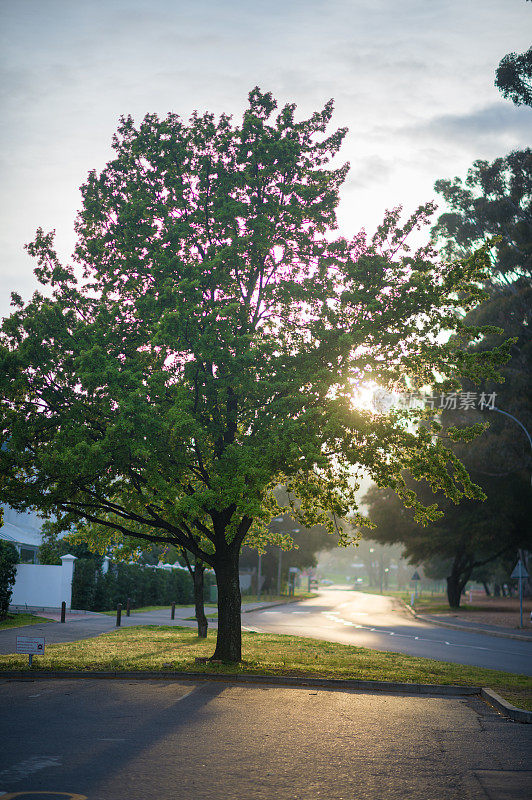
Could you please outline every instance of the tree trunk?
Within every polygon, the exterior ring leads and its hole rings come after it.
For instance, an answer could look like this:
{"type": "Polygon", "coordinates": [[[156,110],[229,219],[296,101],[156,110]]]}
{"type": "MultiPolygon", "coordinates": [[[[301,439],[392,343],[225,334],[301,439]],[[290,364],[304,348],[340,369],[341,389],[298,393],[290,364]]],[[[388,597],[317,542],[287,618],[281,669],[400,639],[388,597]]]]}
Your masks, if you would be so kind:
{"type": "Polygon", "coordinates": [[[450,608],[460,608],[460,602],[463,591],[470,577],[473,568],[470,562],[463,560],[459,557],[456,557],[453,562],[451,573],[447,578],[447,595],[450,608]]]}
{"type": "Polygon", "coordinates": [[[216,648],[211,660],[219,660],[231,663],[237,663],[241,661],[241,597],[239,581],[239,553],[237,548],[229,547],[217,556],[214,567],[216,575],[218,588],[218,631],[216,648]]]}
{"type": "Polygon", "coordinates": [[[196,562],[193,572],[194,595],[195,607],[195,613],[198,630],[198,638],[207,638],[208,621],[205,614],[204,607],[204,573],[205,567],[196,562]]]}
{"type": "Polygon", "coordinates": [[[486,596],[491,596],[491,594],[489,586],[487,582],[486,581],[482,581],[483,586],[485,591],[486,596]]]}

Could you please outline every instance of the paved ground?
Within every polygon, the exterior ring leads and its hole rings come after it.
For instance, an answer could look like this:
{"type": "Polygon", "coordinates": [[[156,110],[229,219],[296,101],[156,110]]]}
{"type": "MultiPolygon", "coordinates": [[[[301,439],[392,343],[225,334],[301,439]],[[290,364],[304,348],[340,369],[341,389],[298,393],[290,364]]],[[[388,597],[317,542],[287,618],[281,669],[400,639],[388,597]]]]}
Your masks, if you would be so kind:
{"type": "MultiPolygon", "coordinates": [[[[71,792],[95,800],[299,800],[524,800],[531,785],[532,726],[511,722],[478,699],[400,696],[273,686],[235,686],[219,683],[102,680],[14,681],[0,680],[1,727],[0,732],[0,793],[31,792],[71,792]]],[[[61,796],[23,794],[17,800],[56,800],[61,796]]]]}
{"type": "Polygon", "coordinates": [[[497,637],[478,632],[478,628],[472,622],[470,630],[465,631],[443,628],[415,618],[401,608],[393,598],[350,591],[320,590],[319,598],[302,601],[296,604],[245,614],[245,622],[258,631],[294,634],[392,652],[396,652],[460,664],[465,664],[532,676],[532,639],[526,635],[522,641],[497,637]]]}

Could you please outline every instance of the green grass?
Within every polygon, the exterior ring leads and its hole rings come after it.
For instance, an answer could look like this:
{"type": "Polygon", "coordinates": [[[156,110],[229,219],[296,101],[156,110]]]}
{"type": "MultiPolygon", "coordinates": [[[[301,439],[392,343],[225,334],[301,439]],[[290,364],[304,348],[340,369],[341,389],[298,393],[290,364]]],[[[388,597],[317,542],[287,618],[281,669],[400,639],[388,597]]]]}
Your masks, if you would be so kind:
{"type": "MultiPolygon", "coordinates": [[[[138,613],[153,611],[166,610],[170,611],[171,607],[170,604],[166,606],[149,606],[137,608],[135,609],[131,608],[131,614],[138,613]]],[[[194,608],[194,604],[176,604],[176,608],[194,608]]],[[[116,609],[112,610],[99,612],[109,616],[116,616],[116,609]]],[[[122,614],[126,614],[126,608],[124,604],[122,607],[122,614]]],[[[205,606],[210,608],[210,606],[215,607],[215,604],[206,603],[205,606]]]]}
{"type": "Polygon", "coordinates": [[[26,613],[16,613],[8,614],[6,619],[0,621],[0,630],[10,628],[12,628],[41,623],[50,622],[51,620],[38,616],[26,613]]]}
{"type": "MultiPolygon", "coordinates": [[[[160,626],[141,626],[114,631],[105,635],[66,644],[48,645],[44,656],[34,657],[34,668],[50,670],[134,670],[202,672],[216,674],[256,674],[282,676],[303,676],[395,681],[408,683],[441,684],[491,687],[516,706],[532,711],[532,679],[524,676],[392,653],[375,651],[359,647],[288,635],[243,632],[243,662],[238,665],[212,664],[195,664],[195,657],[212,656],[216,634],[211,632],[207,640],[199,640],[191,628],[160,626]]],[[[27,657],[18,655],[0,655],[0,670],[29,670],[27,657]]]]}
{"type": "MultiPolygon", "coordinates": [[[[215,612],[211,613],[205,614],[206,618],[217,618],[218,614],[217,612],[215,612]]],[[[196,616],[192,616],[184,618],[187,621],[194,621],[196,620],[196,616]]]]}

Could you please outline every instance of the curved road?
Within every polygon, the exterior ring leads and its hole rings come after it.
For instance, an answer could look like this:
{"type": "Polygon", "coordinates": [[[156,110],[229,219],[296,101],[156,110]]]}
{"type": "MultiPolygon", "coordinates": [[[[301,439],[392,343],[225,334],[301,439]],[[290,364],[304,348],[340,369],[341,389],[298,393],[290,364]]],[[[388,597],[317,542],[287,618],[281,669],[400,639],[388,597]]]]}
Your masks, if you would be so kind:
{"type": "Polygon", "coordinates": [[[256,631],[292,634],[365,647],[372,649],[394,652],[532,676],[532,641],[523,641],[466,631],[454,630],[425,623],[412,617],[390,597],[339,590],[320,590],[319,597],[284,606],[246,613],[243,617],[243,625],[256,631]]]}

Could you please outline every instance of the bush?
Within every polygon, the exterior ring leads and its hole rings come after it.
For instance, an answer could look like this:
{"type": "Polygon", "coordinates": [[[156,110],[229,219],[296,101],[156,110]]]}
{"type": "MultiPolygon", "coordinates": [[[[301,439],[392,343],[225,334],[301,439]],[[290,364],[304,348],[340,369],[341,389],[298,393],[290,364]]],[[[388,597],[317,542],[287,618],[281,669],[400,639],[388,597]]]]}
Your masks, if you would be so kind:
{"type": "Polygon", "coordinates": [[[153,605],[169,605],[173,602],[184,604],[193,602],[193,584],[190,574],[182,570],[164,570],[135,564],[111,563],[107,573],[103,574],[98,560],[79,558],[75,563],[72,591],[72,608],[96,611],[113,610],[120,602],[124,607],[130,597],[132,608],[153,605]]]}
{"type": "Polygon", "coordinates": [[[0,620],[6,619],[12,594],[12,588],[15,582],[17,573],[16,566],[19,562],[19,555],[14,545],[10,542],[0,539],[0,620]]]}

